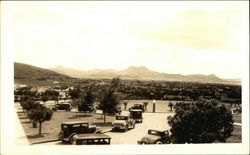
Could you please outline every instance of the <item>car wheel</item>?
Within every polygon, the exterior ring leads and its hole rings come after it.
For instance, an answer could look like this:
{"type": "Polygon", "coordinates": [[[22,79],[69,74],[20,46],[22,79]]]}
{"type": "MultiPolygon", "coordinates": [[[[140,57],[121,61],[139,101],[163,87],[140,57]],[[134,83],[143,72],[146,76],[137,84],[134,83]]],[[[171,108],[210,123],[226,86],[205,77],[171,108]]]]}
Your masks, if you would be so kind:
{"type": "Polygon", "coordinates": [[[128,130],[128,126],[126,126],[124,130],[124,132],[127,132],[128,130]]]}
{"type": "Polygon", "coordinates": [[[71,137],[69,141],[70,144],[75,145],[76,145],[76,135],[75,135],[71,136],[71,137]]]}
{"type": "Polygon", "coordinates": [[[155,144],[163,144],[162,141],[156,141],[155,144]]]}

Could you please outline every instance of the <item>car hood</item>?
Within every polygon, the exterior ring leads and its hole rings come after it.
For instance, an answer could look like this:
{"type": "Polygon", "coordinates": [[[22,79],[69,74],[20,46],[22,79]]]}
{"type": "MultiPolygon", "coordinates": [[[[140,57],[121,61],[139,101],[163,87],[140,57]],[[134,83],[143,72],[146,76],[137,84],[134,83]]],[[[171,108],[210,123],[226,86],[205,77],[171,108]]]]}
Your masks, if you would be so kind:
{"type": "Polygon", "coordinates": [[[155,135],[148,135],[144,136],[141,140],[141,141],[145,141],[149,143],[150,144],[155,143],[156,140],[160,139],[160,137],[155,135]]]}
{"type": "Polygon", "coordinates": [[[112,123],[115,124],[126,124],[126,121],[124,120],[116,120],[112,123]]]}

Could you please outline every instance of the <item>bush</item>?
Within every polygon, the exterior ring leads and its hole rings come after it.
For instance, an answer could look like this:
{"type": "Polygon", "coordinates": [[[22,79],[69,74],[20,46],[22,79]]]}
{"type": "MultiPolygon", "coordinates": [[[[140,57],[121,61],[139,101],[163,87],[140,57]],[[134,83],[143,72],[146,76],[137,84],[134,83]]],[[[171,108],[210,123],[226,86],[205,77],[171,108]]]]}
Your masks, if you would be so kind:
{"type": "Polygon", "coordinates": [[[192,103],[177,103],[174,107],[175,112],[177,113],[173,116],[168,117],[168,122],[171,128],[172,135],[175,143],[211,143],[215,141],[225,142],[226,138],[230,137],[233,130],[233,118],[230,110],[226,108],[226,106],[222,104],[219,104],[219,102],[214,100],[210,101],[204,100],[200,100],[192,103]]]}

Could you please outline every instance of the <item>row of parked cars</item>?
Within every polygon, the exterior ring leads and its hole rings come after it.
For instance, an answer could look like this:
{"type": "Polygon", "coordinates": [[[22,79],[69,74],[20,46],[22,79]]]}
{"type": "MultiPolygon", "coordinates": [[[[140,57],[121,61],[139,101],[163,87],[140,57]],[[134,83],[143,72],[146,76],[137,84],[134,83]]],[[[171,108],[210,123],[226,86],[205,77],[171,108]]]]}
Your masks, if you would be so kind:
{"type": "MultiPolygon", "coordinates": [[[[88,122],[78,121],[75,121],[71,122],[65,122],[61,124],[61,130],[59,134],[59,138],[58,139],[64,142],[67,142],[71,144],[75,144],[79,145],[84,144],[110,144],[111,142],[111,137],[103,133],[100,129],[95,126],[91,126],[88,122]]],[[[128,111],[124,111],[120,112],[116,115],[116,119],[112,124],[112,131],[121,130],[125,132],[129,129],[131,129],[135,128],[136,123],[140,123],[144,121],[142,115],[143,111],[139,105],[134,105],[133,107],[129,109],[129,113],[128,111]]],[[[164,131],[161,131],[149,129],[147,135],[143,137],[140,141],[137,141],[138,144],[167,144],[171,143],[171,137],[168,130],[164,131]]]]}

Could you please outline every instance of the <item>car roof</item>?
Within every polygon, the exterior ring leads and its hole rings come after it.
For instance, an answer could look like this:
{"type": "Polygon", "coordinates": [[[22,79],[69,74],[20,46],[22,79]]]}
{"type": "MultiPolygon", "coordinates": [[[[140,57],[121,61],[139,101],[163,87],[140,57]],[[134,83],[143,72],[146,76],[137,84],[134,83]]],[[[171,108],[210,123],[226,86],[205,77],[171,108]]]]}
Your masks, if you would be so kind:
{"type": "Polygon", "coordinates": [[[150,131],[148,130],[159,132],[165,132],[169,130],[160,130],[152,129],[147,130],[150,131]]]}
{"type": "Polygon", "coordinates": [[[142,110],[140,109],[132,109],[129,111],[138,111],[142,112],[142,110]]]}
{"type": "Polygon", "coordinates": [[[72,121],[68,122],[64,122],[61,124],[66,125],[79,124],[87,123],[89,122],[81,121],[72,121]]]}

